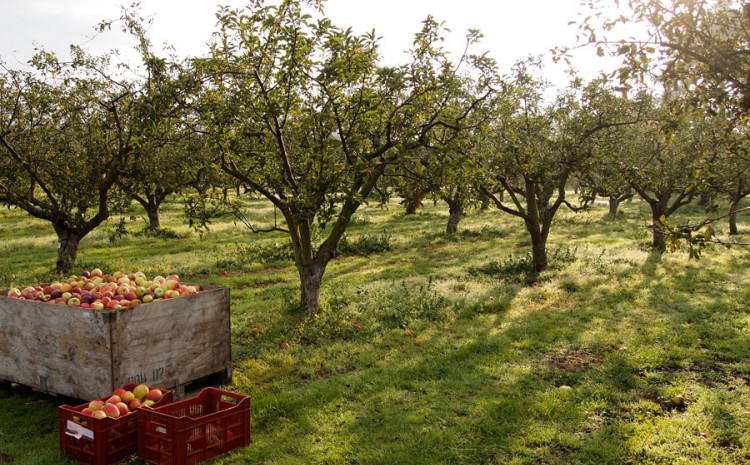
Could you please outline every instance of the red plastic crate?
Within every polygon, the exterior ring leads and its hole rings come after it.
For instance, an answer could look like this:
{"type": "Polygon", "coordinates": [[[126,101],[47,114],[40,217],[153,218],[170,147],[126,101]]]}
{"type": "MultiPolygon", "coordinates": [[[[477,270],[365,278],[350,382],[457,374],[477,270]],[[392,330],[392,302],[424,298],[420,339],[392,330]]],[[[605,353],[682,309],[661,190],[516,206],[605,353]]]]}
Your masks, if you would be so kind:
{"type": "Polygon", "coordinates": [[[214,388],[206,387],[195,397],[156,408],[142,411],[138,419],[139,423],[138,455],[145,461],[160,465],[195,465],[207,460],[221,456],[233,450],[249,445],[251,441],[251,397],[214,388]]]}
{"type": "MultiPolygon", "coordinates": [[[[116,463],[128,458],[137,453],[138,445],[138,418],[143,410],[150,409],[149,407],[142,407],[127,415],[119,418],[109,418],[97,419],[80,412],[90,404],[86,403],[76,406],[64,405],[58,406],[60,446],[62,452],[87,465],[107,465],[116,463]]],[[[167,404],[172,401],[172,391],[162,389],[163,397],[153,405],[155,407],[167,404]]],[[[136,387],[137,383],[128,383],[121,387],[126,390],[131,390],[136,387]]],[[[99,399],[106,401],[108,396],[99,399]]]]}

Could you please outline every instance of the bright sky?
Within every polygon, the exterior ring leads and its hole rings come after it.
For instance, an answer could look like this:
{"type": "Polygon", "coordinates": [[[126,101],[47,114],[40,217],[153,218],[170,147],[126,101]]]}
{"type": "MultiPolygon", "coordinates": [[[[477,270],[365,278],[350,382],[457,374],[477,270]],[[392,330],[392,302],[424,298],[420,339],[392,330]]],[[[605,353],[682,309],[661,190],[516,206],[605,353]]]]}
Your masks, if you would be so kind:
{"type": "MultiPolygon", "coordinates": [[[[479,28],[485,37],[480,47],[489,51],[500,64],[502,72],[506,72],[514,62],[527,56],[545,53],[554,45],[575,44],[577,29],[567,23],[581,19],[590,13],[575,0],[329,0],[324,8],[336,25],[350,26],[357,32],[367,32],[374,28],[381,39],[381,49],[387,62],[393,65],[401,60],[402,52],[410,47],[414,33],[420,29],[422,20],[429,14],[446,23],[451,32],[448,48],[457,52],[462,51],[466,29],[479,28]]],[[[66,57],[69,43],[84,43],[93,34],[95,25],[103,19],[117,18],[120,4],[131,0],[1,0],[0,5],[0,58],[11,67],[18,67],[32,56],[35,42],[66,57]]],[[[176,47],[179,55],[202,55],[215,25],[216,3],[238,7],[245,4],[244,0],[140,0],[143,15],[154,19],[149,35],[155,44],[170,43],[176,47]]],[[[575,65],[584,77],[593,77],[606,64],[590,50],[576,57],[575,65]]],[[[115,47],[124,52],[132,47],[122,34],[114,31],[96,39],[95,51],[115,47]]],[[[558,83],[564,82],[564,66],[544,71],[547,78],[558,83]]]]}

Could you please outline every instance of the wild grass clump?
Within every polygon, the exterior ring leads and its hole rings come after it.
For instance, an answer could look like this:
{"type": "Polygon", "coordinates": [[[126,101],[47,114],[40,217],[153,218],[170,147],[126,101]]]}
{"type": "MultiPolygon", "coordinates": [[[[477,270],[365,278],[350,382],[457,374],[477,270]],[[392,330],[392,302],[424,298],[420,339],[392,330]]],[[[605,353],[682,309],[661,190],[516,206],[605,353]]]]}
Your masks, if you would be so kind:
{"type": "Polygon", "coordinates": [[[132,235],[136,237],[145,237],[158,239],[163,240],[183,239],[190,235],[186,233],[179,233],[171,229],[167,228],[162,228],[152,229],[147,225],[132,235]]]}
{"type": "Polygon", "coordinates": [[[351,239],[345,234],[341,239],[337,248],[337,254],[342,255],[357,255],[366,256],[372,254],[383,253],[392,249],[391,242],[392,238],[385,229],[382,233],[364,234],[359,236],[355,239],[351,239]]]}
{"type": "Polygon", "coordinates": [[[294,252],[290,240],[283,239],[270,242],[263,242],[248,244],[240,244],[235,247],[229,258],[224,258],[216,261],[216,267],[223,270],[238,270],[243,268],[248,265],[257,264],[288,264],[294,260],[294,252]]]}

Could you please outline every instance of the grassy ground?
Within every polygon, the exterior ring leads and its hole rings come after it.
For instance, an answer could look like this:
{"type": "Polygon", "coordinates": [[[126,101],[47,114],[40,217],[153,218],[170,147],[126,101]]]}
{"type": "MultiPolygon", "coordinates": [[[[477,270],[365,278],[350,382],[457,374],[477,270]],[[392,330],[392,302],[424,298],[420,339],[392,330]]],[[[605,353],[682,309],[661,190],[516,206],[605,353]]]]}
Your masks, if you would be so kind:
{"type": "MultiPolygon", "coordinates": [[[[749,463],[750,459],[750,292],[750,253],[739,248],[706,255],[701,261],[689,261],[683,253],[662,256],[648,252],[648,236],[643,227],[648,216],[647,205],[634,200],[615,218],[607,217],[605,205],[583,214],[560,213],[550,239],[551,269],[537,276],[527,272],[530,247],[521,223],[496,211],[471,212],[453,238],[442,233],[448,213],[444,205],[430,205],[408,218],[395,202],[386,209],[370,206],[358,212],[348,235],[350,252],[331,263],[324,279],[324,309],[318,317],[308,318],[296,308],[298,280],[282,235],[257,236],[228,220],[216,222],[202,239],[183,223],[179,203],[166,205],[163,222],[173,233],[161,238],[141,234],[142,218],[129,227],[131,234],[110,244],[107,231],[97,231],[84,240],[78,259],[81,267],[189,276],[200,283],[228,285],[232,290],[233,391],[253,395],[253,445],[212,462],[224,464],[571,464],[749,463]],[[366,255],[353,253],[386,247],[391,249],[366,255]]],[[[0,388],[0,463],[29,464],[75,463],[59,453],[55,407],[68,399],[48,397],[17,386],[0,388]]],[[[7,208],[0,213],[0,287],[48,280],[55,255],[55,239],[47,225],[7,208]]],[[[252,201],[253,216],[261,223],[273,221],[273,209],[262,201],[252,201]]],[[[696,205],[682,215],[697,218],[703,213],[696,205]]],[[[739,228],[748,234],[747,220],[739,228]]]]}

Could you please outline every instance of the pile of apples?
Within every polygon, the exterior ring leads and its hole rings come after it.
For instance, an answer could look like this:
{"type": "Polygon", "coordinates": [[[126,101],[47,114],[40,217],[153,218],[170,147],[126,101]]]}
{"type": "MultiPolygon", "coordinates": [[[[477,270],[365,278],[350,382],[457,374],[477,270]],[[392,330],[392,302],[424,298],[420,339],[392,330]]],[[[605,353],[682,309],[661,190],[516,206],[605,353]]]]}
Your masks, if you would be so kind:
{"type": "Polygon", "coordinates": [[[67,281],[57,281],[45,286],[29,286],[22,289],[12,287],[8,292],[7,297],[100,310],[127,307],[194,294],[200,291],[200,286],[181,284],[179,276],[173,274],[166,277],[156,276],[150,281],[142,271],[129,274],[119,271],[112,274],[103,274],[99,268],[90,271],[83,271],[80,276],[71,275],[67,281]]]}
{"type": "Polygon", "coordinates": [[[97,419],[109,418],[118,418],[133,412],[142,406],[151,406],[160,400],[163,394],[160,389],[154,388],[150,388],[144,384],[138,384],[131,392],[121,388],[116,389],[106,401],[102,400],[94,400],[90,402],[88,406],[81,411],[81,414],[92,416],[97,419]]]}

